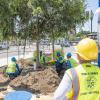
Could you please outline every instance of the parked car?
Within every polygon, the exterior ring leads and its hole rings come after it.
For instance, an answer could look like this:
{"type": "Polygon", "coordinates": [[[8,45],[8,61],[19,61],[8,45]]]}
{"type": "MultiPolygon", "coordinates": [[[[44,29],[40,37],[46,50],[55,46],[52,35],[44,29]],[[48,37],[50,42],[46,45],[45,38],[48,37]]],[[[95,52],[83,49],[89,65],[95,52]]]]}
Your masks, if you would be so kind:
{"type": "Polygon", "coordinates": [[[40,45],[48,45],[49,46],[50,45],[50,41],[48,40],[42,40],[40,43],[40,45]]]}
{"type": "Polygon", "coordinates": [[[68,41],[65,41],[61,42],[61,47],[70,47],[70,43],[68,41]]]}
{"type": "Polygon", "coordinates": [[[9,49],[9,44],[5,42],[1,43],[0,44],[0,50],[5,49],[9,49]]]}

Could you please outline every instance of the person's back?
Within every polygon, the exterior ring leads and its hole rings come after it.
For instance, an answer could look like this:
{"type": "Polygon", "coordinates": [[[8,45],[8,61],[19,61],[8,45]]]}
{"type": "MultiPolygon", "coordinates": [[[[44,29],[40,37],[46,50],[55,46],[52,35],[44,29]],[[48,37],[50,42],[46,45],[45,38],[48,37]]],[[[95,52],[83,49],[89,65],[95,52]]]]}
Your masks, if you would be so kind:
{"type": "Polygon", "coordinates": [[[100,84],[99,86],[100,80],[100,69],[93,65],[89,63],[82,63],[84,64],[80,64],[79,66],[68,70],[67,73],[70,77],[71,78],[73,87],[74,87],[71,91],[69,95],[71,96],[66,98],[71,98],[73,100],[99,100],[100,98],[100,84]]]}
{"type": "Polygon", "coordinates": [[[74,68],[69,69],[66,71],[64,76],[59,86],[55,92],[54,96],[54,100],[66,100],[66,97],[69,100],[100,100],[100,84],[99,86],[100,80],[100,70],[98,66],[95,66],[90,63],[94,61],[95,60],[97,60],[98,54],[98,48],[95,41],[91,39],[87,38],[82,40],[81,40],[76,47],[76,51],[77,57],[78,59],[80,64],[78,64],[78,66],[74,68]]]}
{"type": "Polygon", "coordinates": [[[18,64],[16,63],[17,61],[15,57],[12,57],[11,59],[11,63],[9,63],[6,70],[6,73],[12,80],[15,76],[16,78],[19,74],[20,76],[21,70],[22,69],[20,69],[18,64]]]}
{"type": "Polygon", "coordinates": [[[61,64],[62,62],[63,64],[63,58],[64,57],[61,56],[57,57],[57,62],[61,64]]]}
{"type": "Polygon", "coordinates": [[[14,62],[12,62],[8,64],[6,71],[6,73],[15,73],[16,71],[16,63],[14,62]]]}

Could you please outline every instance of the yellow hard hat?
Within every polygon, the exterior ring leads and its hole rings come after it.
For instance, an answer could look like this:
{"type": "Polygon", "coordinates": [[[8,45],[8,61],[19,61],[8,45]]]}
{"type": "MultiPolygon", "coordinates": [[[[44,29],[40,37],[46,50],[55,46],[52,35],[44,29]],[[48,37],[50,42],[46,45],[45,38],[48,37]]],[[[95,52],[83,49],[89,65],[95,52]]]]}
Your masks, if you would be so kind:
{"type": "Polygon", "coordinates": [[[98,55],[98,48],[96,43],[95,40],[88,38],[84,38],[86,39],[83,39],[77,44],[76,49],[76,53],[80,55],[79,56],[85,60],[93,60],[97,59],[98,55]]]}

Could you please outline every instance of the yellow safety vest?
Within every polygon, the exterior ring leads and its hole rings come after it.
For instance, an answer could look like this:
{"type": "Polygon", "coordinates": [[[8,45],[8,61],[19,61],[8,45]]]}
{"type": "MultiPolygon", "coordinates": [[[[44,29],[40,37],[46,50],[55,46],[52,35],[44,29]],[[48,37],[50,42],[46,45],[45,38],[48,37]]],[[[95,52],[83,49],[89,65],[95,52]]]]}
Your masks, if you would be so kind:
{"type": "Polygon", "coordinates": [[[16,63],[14,62],[10,62],[12,63],[8,64],[8,66],[6,70],[6,73],[15,73],[16,71],[16,63]]]}
{"type": "MultiPolygon", "coordinates": [[[[72,91],[69,92],[70,99],[68,100],[100,100],[100,69],[95,66],[88,63],[84,64],[82,64],[82,68],[80,69],[78,69],[78,67],[70,69],[69,68],[68,75],[70,71],[71,74],[71,77],[70,77],[72,81],[72,91]]],[[[68,97],[68,94],[67,95],[68,97]]]]}
{"type": "Polygon", "coordinates": [[[72,67],[74,67],[78,66],[78,65],[77,61],[73,58],[70,58],[69,60],[71,63],[72,67]]]}

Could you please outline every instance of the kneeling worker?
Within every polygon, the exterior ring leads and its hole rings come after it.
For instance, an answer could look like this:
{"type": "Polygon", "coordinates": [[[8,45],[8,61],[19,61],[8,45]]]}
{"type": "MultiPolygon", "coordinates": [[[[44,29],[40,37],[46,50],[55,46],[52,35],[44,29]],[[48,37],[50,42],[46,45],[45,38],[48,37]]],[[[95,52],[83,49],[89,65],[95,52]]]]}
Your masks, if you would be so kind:
{"type": "Polygon", "coordinates": [[[11,63],[9,63],[7,68],[6,71],[7,75],[11,78],[13,77],[17,77],[20,73],[21,71],[18,64],[17,65],[17,61],[15,57],[12,57],[11,59],[11,63]]]}

